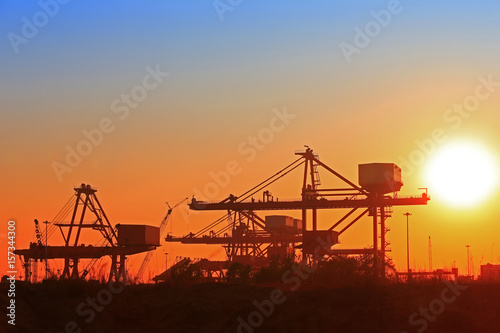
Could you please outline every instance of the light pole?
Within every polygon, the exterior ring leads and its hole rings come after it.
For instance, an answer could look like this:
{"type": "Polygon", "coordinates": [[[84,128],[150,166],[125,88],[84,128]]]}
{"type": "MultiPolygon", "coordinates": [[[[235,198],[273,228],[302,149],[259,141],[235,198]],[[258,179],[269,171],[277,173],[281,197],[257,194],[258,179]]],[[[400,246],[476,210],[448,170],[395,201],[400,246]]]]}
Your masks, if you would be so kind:
{"type": "Polygon", "coordinates": [[[469,253],[470,245],[466,245],[467,251],[467,263],[468,277],[470,277],[470,264],[469,253]]]}
{"type": "Polygon", "coordinates": [[[492,244],[491,255],[491,261],[490,261],[493,265],[493,250],[495,243],[492,244]]]}
{"type": "Polygon", "coordinates": [[[45,225],[46,243],[45,244],[45,253],[46,257],[45,264],[45,280],[47,280],[47,275],[48,267],[47,256],[48,238],[47,227],[50,222],[46,221],[43,222],[45,225]]]}
{"type": "Polygon", "coordinates": [[[412,214],[408,212],[403,214],[405,217],[406,215],[407,221],[407,267],[408,277],[410,280],[411,276],[409,260],[409,216],[413,215],[412,214]]]}
{"type": "Polygon", "coordinates": [[[166,271],[168,268],[168,254],[169,253],[165,252],[166,260],[166,271]]]}

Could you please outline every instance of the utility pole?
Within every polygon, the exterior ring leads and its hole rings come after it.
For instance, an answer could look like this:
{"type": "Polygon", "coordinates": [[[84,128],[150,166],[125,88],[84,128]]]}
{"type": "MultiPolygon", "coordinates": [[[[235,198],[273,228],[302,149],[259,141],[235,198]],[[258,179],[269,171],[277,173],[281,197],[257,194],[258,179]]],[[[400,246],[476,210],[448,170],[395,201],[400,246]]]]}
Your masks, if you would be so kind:
{"type": "Polygon", "coordinates": [[[429,236],[428,250],[429,252],[429,271],[431,272],[433,271],[432,264],[432,251],[431,236],[429,236]]]}
{"type": "Polygon", "coordinates": [[[169,269],[168,268],[168,253],[166,252],[165,251],[166,260],[165,264],[166,262],[166,266],[165,270],[169,269]]]}
{"type": "Polygon", "coordinates": [[[493,250],[495,243],[492,244],[491,255],[491,261],[490,261],[492,265],[493,263],[493,250]]]}
{"type": "Polygon", "coordinates": [[[48,263],[47,259],[48,255],[47,256],[48,239],[48,235],[47,230],[48,224],[51,222],[45,221],[43,222],[45,225],[46,240],[45,247],[45,253],[46,257],[45,264],[45,280],[47,280],[48,276],[48,263]]]}
{"type": "Polygon", "coordinates": [[[411,279],[411,274],[409,260],[409,216],[413,215],[411,213],[408,212],[403,214],[407,219],[407,265],[408,279],[411,279]]]}
{"type": "Polygon", "coordinates": [[[468,277],[470,277],[470,264],[469,253],[470,245],[466,245],[467,251],[467,263],[468,277]]]}

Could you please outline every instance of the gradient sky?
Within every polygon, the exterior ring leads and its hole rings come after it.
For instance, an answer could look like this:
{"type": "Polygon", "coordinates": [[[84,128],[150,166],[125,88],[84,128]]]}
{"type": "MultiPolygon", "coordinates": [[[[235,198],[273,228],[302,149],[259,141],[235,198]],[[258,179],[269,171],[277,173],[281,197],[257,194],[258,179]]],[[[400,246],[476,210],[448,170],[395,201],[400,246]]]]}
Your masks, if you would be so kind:
{"type": "MultiPolygon", "coordinates": [[[[142,223],[157,225],[166,211],[165,200],[171,204],[200,190],[211,180],[209,173],[222,171],[230,160],[239,161],[242,170],[215,199],[223,199],[230,193],[239,194],[294,160],[293,152],[307,144],[318,153],[323,161],[356,182],[358,163],[391,162],[402,164],[418,147],[415,141],[428,139],[436,128],[443,128],[449,141],[457,139],[478,141],[500,159],[500,91],[493,92],[456,130],[442,118],[446,110],[473,94],[481,76],[500,81],[499,2],[400,1],[401,11],[348,63],[341,50],[340,43],[354,44],[355,30],[374,20],[371,12],[387,9],[389,1],[243,1],[220,19],[212,1],[72,1],[59,7],[57,13],[15,52],[8,36],[21,35],[25,20],[32,22],[42,9],[37,2],[0,1],[1,181],[1,243],[5,247],[6,222],[11,218],[18,222],[17,248],[26,247],[34,238],[33,219],[51,220],[73,192],[72,187],[83,182],[93,184],[114,223],[142,223]],[[85,137],[81,131],[94,129],[107,117],[115,128],[78,165],[59,179],[53,169],[53,162],[65,163],[67,145],[74,149],[85,137]],[[111,106],[113,101],[143,82],[148,66],[170,73],[123,121],[111,106]],[[285,110],[296,117],[249,162],[237,149],[269,124],[275,110],[285,110]]],[[[432,236],[434,267],[450,267],[454,260],[462,273],[466,271],[466,244],[470,244],[474,263],[500,262],[499,192],[481,206],[467,210],[448,207],[436,200],[427,207],[394,208],[394,217],[389,220],[392,256],[398,269],[405,266],[406,233],[404,211],[412,211],[411,228],[412,263],[419,268],[427,268],[427,237],[432,236]]],[[[176,210],[170,230],[176,235],[198,230],[220,214],[186,214],[186,210],[176,210]]],[[[342,237],[342,247],[370,246],[370,220],[366,217],[342,237]]],[[[403,194],[420,194],[418,187],[430,187],[421,180],[425,162],[404,176],[403,194]]],[[[203,257],[216,248],[168,246],[157,253],[203,257]]],[[[300,183],[291,179],[273,190],[278,197],[300,197],[300,183]]],[[[320,226],[330,227],[330,213],[324,213],[320,226]]],[[[158,254],[152,267],[162,266],[164,258],[158,254]]],[[[132,259],[132,271],[140,265],[141,257],[132,259]]]]}

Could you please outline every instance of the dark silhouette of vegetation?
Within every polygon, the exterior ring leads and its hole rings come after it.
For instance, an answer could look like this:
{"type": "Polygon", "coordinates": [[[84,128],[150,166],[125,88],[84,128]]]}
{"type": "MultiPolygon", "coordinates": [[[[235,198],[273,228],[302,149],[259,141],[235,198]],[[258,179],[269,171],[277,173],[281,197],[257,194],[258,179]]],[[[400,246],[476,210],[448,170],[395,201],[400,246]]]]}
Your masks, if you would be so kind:
{"type": "Polygon", "coordinates": [[[275,257],[271,258],[269,265],[261,268],[256,272],[254,276],[254,280],[256,284],[274,283],[278,283],[282,282],[283,275],[288,271],[292,271],[295,264],[293,255],[286,257],[275,257]]]}
{"type": "Polygon", "coordinates": [[[232,264],[231,265],[227,272],[227,282],[230,283],[238,283],[249,284],[251,281],[252,273],[251,266],[249,265],[245,265],[241,263],[236,262],[232,264]]]}
{"type": "MultiPolygon", "coordinates": [[[[339,287],[356,286],[377,283],[379,281],[374,274],[373,263],[373,256],[369,255],[365,255],[361,256],[334,256],[328,261],[319,263],[317,269],[312,275],[310,284],[314,287],[339,287]]],[[[394,266],[389,259],[386,263],[386,275],[389,280],[393,279],[394,266]]]]}
{"type": "MultiPolygon", "coordinates": [[[[169,284],[151,285],[128,285],[99,311],[95,311],[96,315],[92,321],[86,322],[87,316],[80,316],[76,311],[80,305],[103,295],[101,290],[109,289],[107,284],[78,280],[67,279],[33,284],[22,283],[16,284],[16,327],[19,332],[63,332],[68,321],[75,321],[83,332],[120,332],[124,333],[149,332],[238,332],[238,317],[246,318],[257,310],[254,301],[264,304],[275,288],[270,286],[257,286],[241,284],[227,284],[205,283],[182,287],[169,284]]],[[[421,326],[410,325],[409,318],[414,313],[419,313],[421,307],[431,307],[441,296],[446,284],[433,280],[426,283],[400,283],[332,288],[306,288],[295,291],[282,289],[287,301],[274,307],[274,311],[255,332],[371,332],[375,333],[396,332],[417,332],[421,326]]],[[[498,332],[500,300],[500,284],[471,283],[454,301],[446,305],[444,312],[428,323],[425,333],[462,332],[498,332]]],[[[7,285],[0,285],[0,304],[8,304],[7,285]]],[[[0,332],[8,332],[7,320],[0,321],[0,332]]],[[[0,312],[5,319],[8,309],[4,305],[0,312]]],[[[449,291],[445,297],[453,297],[454,293],[449,291]]],[[[314,281],[314,273],[308,281],[314,281]]],[[[85,310],[93,308],[86,305],[85,310]]]]}
{"type": "MultiPolygon", "coordinates": [[[[253,271],[251,266],[236,262],[230,265],[225,276],[225,282],[231,283],[262,286],[266,285],[281,286],[286,289],[286,282],[284,276],[297,274],[301,270],[301,287],[312,288],[335,288],[379,283],[382,281],[374,275],[373,262],[373,257],[369,255],[362,256],[334,256],[327,261],[320,262],[313,266],[308,266],[296,261],[294,256],[271,258],[268,265],[253,271]]],[[[215,281],[210,277],[204,276],[200,265],[195,262],[189,261],[172,270],[170,278],[168,282],[174,285],[188,285],[215,281]]],[[[392,263],[389,259],[386,264],[386,281],[395,281],[395,270],[392,263]]]]}

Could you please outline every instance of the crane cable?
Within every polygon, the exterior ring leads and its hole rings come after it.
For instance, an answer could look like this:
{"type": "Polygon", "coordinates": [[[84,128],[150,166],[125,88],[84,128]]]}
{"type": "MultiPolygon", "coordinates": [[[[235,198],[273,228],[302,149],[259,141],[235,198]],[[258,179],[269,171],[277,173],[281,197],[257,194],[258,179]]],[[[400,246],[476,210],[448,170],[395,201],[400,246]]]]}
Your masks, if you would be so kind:
{"type": "MultiPolygon", "coordinates": [[[[303,161],[295,165],[295,164],[304,158],[301,157],[273,175],[239,196],[238,202],[245,200],[264,188],[275,182],[297,168],[305,162],[303,161]],[[290,168],[291,170],[285,171],[290,168]],[[283,173],[282,175],[279,174],[283,173]],[[280,175],[279,177],[276,176],[280,175]],[[277,177],[276,179],[273,178],[277,177]]],[[[225,214],[225,215],[219,218],[207,226],[203,228],[194,234],[193,237],[197,237],[205,233],[210,229],[223,222],[227,218],[229,214],[225,214]]],[[[220,234],[236,223],[232,221],[232,223],[228,225],[216,232],[216,234],[220,234]]]]}

